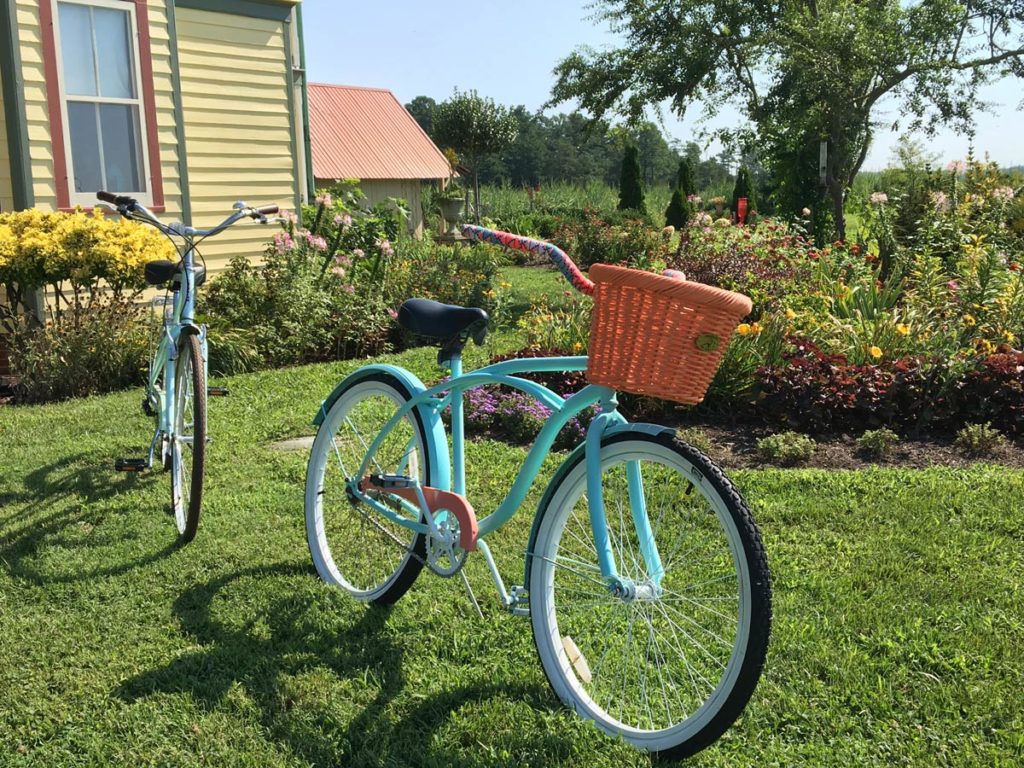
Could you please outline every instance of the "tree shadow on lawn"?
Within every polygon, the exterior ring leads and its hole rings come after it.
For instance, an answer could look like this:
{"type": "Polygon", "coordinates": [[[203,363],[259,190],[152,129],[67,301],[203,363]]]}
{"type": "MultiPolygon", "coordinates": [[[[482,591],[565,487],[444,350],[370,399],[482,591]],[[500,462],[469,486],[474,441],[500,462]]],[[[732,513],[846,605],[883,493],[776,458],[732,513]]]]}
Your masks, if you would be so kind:
{"type": "MultiPolygon", "coordinates": [[[[514,697],[536,710],[556,711],[560,707],[546,687],[500,678],[449,689],[418,699],[411,709],[395,703],[407,686],[403,666],[406,651],[431,653],[429,637],[398,634],[387,626],[391,609],[359,604],[334,592],[325,596],[323,583],[311,580],[309,567],[285,563],[233,572],[187,590],[175,601],[174,610],[185,632],[207,647],[125,681],[113,693],[130,703],[157,693],[185,693],[210,712],[239,684],[259,708],[261,725],[304,760],[316,765],[382,764],[468,766],[493,765],[493,756],[470,761],[433,737],[461,707],[514,697]],[[323,684],[306,690],[293,681],[305,675],[323,675],[325,670],[334,681],[371,679],[377,689],[373,699],[355,715],[331,707],[333,692],[325,693],[323,684]],[[230,619],[230,588],[238,588],[245,596],[239,608],[250,611],[246,618],[230,619]],[[301,577],[295,590],[281,588],[280,578],[301,577]],[[252,597],[273,595],[253,611],[252,597]],[[339,598],[351,609],[338,612],[339,598]],[[346,620],[354,615],[359,619],[353,624],[346,620]]],[[[556,733],[534,734],[522,728],[522,741],[513,751],[550,755],[553,760],[563,759],[572,752],[568,740],[556,733]]],[[[437,675],[435,685],[443,684],[443,674],[437,675]]]]}
{"type": "MultiPolygon", "coordinates": [[[[96,510],[94,505],[151,485],[159,480],[154,474],[130,475],[114,472],[110,466],[98,465],[95,455],[77,454],[40,467],[24,476],[22,490],[4,495],[0,515],[0,561],[12,576],[38,585],[79,582],[85,580],[117,576],[164,558],[177,549],[177,541],[145,556],[107,567],[63,575],[45,574],[33,566],[33,560],[48,541],[68,531],[69,526],[81,524],[93,529],[115,516],[125,518],[115,509],[96,510]],[[13,504],[22,506],[8,513],[13,504]],[[21,524],[19,528],[11,529],[12,524],[21,524]],[[73,495],[79,501],[68,501],[73,495]]],[[[96,548],[109,545],[111,538],[63,536],[59,546],[66,548],[96,548]]]]}

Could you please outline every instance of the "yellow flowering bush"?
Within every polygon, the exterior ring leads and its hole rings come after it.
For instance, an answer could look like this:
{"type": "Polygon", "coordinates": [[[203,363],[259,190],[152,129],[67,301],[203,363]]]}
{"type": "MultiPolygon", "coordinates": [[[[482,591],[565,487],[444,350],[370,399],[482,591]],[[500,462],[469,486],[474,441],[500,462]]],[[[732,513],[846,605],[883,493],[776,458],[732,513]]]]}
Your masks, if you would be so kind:
{"type": "Polygon", "coordinates": [[[103,284],[117,296],[144,288],[143,268],[146,261],[178,258],[173,245],[155,230],[129,221],[107,219],[98,208],[90,213],[80,210],[73,213],[49,212],[30,210],[0,214],[0,282],[6,289],[11,312],[19,310],[16,305],[31,291],[41,288],[52,289],[58,303],[72,304],[72,296],[92,295],[103,284]]]}

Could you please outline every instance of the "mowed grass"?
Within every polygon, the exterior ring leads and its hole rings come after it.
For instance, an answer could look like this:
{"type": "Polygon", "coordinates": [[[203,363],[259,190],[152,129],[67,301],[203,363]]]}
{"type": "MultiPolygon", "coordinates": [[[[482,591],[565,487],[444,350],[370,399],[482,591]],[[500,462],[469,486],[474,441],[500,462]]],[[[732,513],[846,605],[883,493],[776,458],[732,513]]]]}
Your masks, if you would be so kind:
{"type": "MultiPolygon", "coordinates": [[[[317,580],[305,546],[302,505],[305,454],[272,451],[273,441],[307,433],[320,400],[356,362],[266,372],[230,379],[231,398],[211,401],[207,490],[198,538],[185,548],[176,547],[165,474],[117,475],[110,470],[115,457],[140,455],[150,436],[139,410],[141,391],[42,407],[0,409],[0,766],[65,766],[647,766],[651,759],[603,735],[565,709],[550,692],[533,649],[528,620],[503,613],[479,559],[466,566],[486,617],[476,618],[458,579],[442,580],[427,573],[389,613],[360,605],[317,580]]],[[[746,471],[735,475],[761,525],[775,581],[775,624],[766,673],[747,711],[720,742],[687,763],[696,766],[1012,766],[1024,761],[1024,492],[1024,474],[991,465],[966,470],[746,471]]],[[[479,511],[493,506],[507,487],[523,451],[490,441],[471,445],[471,497],[479,511]]],[[[539,487],[518,519],[492,541],[507,582],[521,583],[522,553],[539,487]]],[[[430,379],[438,376],[427,348],[391,358],[430,379]]]]}

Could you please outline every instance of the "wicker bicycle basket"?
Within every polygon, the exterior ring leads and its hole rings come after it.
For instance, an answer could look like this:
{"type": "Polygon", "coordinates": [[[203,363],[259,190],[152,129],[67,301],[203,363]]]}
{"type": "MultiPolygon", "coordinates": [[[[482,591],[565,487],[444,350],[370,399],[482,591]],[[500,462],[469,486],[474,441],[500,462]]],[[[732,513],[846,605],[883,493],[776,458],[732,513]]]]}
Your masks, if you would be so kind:
{"type": "Polygon", "coordinates": [[[588,381],[627,392],[656,397],[687,404],[695,404],[702,401],[738,324],[752,309],[751,300],[744,295],[701,284],[636,270],[596,263],[588,273],[595,286],[587,374],[588,381]]]}

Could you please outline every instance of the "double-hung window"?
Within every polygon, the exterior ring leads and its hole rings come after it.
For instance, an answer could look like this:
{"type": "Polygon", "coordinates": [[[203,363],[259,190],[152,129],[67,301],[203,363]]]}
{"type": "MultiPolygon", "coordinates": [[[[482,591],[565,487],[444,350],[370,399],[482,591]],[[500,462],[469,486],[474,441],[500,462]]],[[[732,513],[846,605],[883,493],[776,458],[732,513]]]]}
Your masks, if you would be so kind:
{"type": "Polygon", "coordinates": [[[137,11],[135,3],[122,0],[55,0],[54,29],[68,178],[68,197],[71,204],[92,205],[98,189],[133,195],[152,204],[152,192],[149,188],[149,163],[144,105],[142,96],[137,11]]]}

